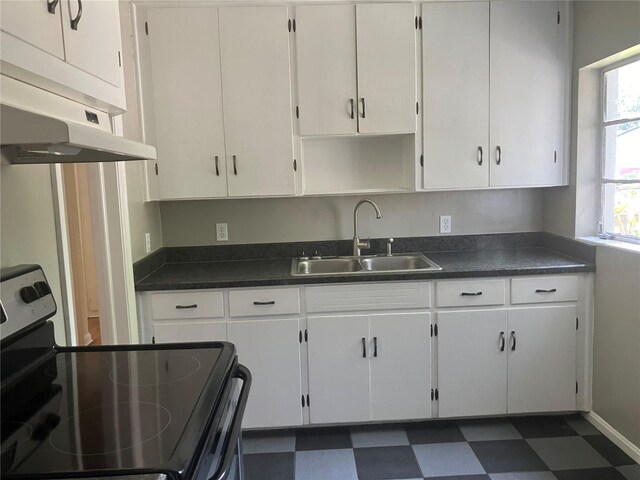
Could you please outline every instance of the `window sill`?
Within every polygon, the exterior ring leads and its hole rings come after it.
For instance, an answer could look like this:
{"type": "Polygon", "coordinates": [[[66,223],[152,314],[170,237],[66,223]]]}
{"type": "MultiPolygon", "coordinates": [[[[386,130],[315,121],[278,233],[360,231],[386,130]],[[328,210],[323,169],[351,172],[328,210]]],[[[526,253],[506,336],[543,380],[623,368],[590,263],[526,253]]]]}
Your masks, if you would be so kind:
{"type": "Polygon", "coordinates": [[[620,250],[631,252],[640,255],[640,244],[631,243],[618,240],[608,239],[602,239],[598,237],[589,236],[585,237],[577,237],[576,240],[582,241],[582,242],[597,246],[603,246],[620,250]]]}

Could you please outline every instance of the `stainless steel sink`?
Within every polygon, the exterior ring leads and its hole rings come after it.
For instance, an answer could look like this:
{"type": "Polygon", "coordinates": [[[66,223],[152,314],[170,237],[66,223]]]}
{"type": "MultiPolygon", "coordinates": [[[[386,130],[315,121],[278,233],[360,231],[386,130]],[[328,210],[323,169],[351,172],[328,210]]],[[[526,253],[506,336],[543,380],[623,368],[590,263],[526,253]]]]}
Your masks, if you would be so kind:
{"type": "Polygon", "coordinates": [[[365,271],[378,271],[393,272],[404,271],[427,270],[442,270],[440,267],[421,254],[408,254],[404,255],[383,256],[373,257],[363,257],[360,261],[365,271]]]}
{"type": "Polygon", "coordinates": [[[293,259],[291,273],[295,276],[360,274],[383,273],[401,273],[442,270],[441,267],[423,255],[418,253],[402,254],[387,256],[345,257],[313,259],[293,259]]]}

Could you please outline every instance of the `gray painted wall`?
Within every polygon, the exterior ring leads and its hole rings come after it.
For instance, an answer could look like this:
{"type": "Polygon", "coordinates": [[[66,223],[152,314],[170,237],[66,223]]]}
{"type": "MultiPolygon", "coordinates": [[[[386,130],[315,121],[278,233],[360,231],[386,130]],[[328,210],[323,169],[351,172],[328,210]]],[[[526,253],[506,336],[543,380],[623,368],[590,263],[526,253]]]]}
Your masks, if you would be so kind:
{"type": "Polygon", "coordinates": [[[54,297],[58,304],[58,312],[53,318],[56,339],[59,344],[66,344],[65,328],[61,300],[61,284],[55,221],[53,203],[50,166],[45,165],[1,165],[0,170],[0,268],[26,263],[41,264],[51,286],[54,297]]]}
{"type": "MultiPolygon", "coordinates": [[[[342,239],[352,238],[353,232],[353,209],[360,196],[339,197],[256,199],[171,202],[161,202],[163,236],[164,246],[210,245],[216,243],[215,223],[228,223],[230,244],[342,239]]],[[[452,215],[452,234],[536,231],[542,228],[542,194],[540,190],[508,190],[399,194],[371,196],[381,208],[383,218],[377,221],[370,205],[362,205],[359,216],[360,237],[395,237],[437,235],[439,231],[439,215],[452,215]]]]}
{"type": "Polygon", "coordinates": [[[636,445],[640,447],[640,253],[632,253],[609,247],[598,247],[597,248],[597,270],[595,286],[595,320],[594,343],[593,399],[593,410],[636,445]]]}

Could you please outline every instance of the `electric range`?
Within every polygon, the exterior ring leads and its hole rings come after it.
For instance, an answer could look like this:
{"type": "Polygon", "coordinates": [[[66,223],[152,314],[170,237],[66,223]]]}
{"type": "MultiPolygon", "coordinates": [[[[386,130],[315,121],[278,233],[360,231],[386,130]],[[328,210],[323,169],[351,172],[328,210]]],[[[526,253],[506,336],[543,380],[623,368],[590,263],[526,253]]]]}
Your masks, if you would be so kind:
{"type": "Polygon", "coordinates": [[[2,354],[1,415],[1,476],[6,479],[81,478],[111,477],[122,478],[166,478],[171,480],[242,479],[241,422],[251,382],[250,372],[238,363],[234,346],[226,342],[150,345],[86,347],[60,347],[55,344],[52,322],[46,320],[56,313],[56,305],[43,272],[38,266],[31,265],[2,270],[0,280],[2,354]]]}

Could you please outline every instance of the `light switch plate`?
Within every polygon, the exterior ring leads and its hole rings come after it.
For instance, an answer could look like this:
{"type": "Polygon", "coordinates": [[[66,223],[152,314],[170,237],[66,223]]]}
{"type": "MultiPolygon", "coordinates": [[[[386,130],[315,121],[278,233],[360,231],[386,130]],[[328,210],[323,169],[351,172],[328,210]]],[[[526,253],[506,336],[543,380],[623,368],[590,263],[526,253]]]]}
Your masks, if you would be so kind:
{"type": "Polygon", "coordinates": [[[145,233],[145,253],[150,253],[151,251],[151,240],[150,233],[145,233]]]}
{"type": "Polygon", "coordinates": [[[449,215],[441,215],[440,218],[440,233],[442,234],[447,233],[452,233],[451,216],[449,215]]]}
{"type": "Polygon", "coordinates": [[[228,227],[227,223],[217,223],[216,226],[216,237],[217,241],[228,241],[228,227]]]}

